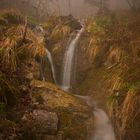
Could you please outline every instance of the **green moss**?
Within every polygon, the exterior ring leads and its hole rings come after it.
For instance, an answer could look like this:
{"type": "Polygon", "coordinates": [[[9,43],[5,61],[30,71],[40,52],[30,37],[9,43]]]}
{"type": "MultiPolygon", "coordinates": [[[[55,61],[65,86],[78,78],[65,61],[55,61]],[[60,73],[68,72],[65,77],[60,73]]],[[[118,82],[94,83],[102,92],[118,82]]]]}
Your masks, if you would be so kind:
{"type": "Polygon", "coordinates": [[[28,16],[28,23],[29,25],[33,25],[34,26],[39,24],[38,20],[30,16],[28,16]]]}
{"type": "Polygon", "coordinates": [[[116,105],[114,104],[118,103],[119,98],[120,97],[114,94],[112,96],[111,94],[108,98],[108,104],[111,105],[116,105]]]}
{"type": "Polygon", "coordinates": [[[105,75],[105,69],[103,66],[102,68],[94,69],[94,68],[91,70],[84,73],[83,78],[82,76],[80,80],[79,78],[79,82],[78,85],[75,86],[78,87],[79,91],[79,93],[83,94],[87,92],[92,86],[93,88],[96,87],[96,88],[99,87],[98,85],[102,79],[105,75]],[[85,73],[87,74],[85,77],[85,73]]]}
{"type": "Polygon", "coordinates": [[[52,30],[54,26],[51,22],[46,22],[48,23],[43,24],[43,28],[48,31],[52,31],[52,30]]]}
{"type": "Polygon", "coordinates": [[[9,128],[13,128],[17,126],[16,125],[14,122],[7,120],[0,120],[0,132],[6,133],[9,129],[9,128]]]}
{"type": "Polygon", "coordinates": [[[140,81],[139,80],[135,82],[127,82],[123,83],[121,89],[127,91],[137,91],[140,87],[140,81]]]}
{"type": "Polygon", "coordinates": [[[5,103],[0,102],[0,114],[1,114],[5,113],[6,109],[6,107],[5,103]]]}
{"type": "Polygon", "coordinates": [[[59,118],[60,118],[60,130],[63,130],[64,134],[64,138],[67,139],[77,140],[78,139],[85,140],[85,137],[87,137],[87,132],[88,134],[86,127],[85,122],[86,124],[86,119],[85,121],[82,117],[78,116],[75,115],[73,111],[73,113],[68,111],[69,110],[65,109],[63,111],[62,107],[61,109],[57,109],[59,118]]]}

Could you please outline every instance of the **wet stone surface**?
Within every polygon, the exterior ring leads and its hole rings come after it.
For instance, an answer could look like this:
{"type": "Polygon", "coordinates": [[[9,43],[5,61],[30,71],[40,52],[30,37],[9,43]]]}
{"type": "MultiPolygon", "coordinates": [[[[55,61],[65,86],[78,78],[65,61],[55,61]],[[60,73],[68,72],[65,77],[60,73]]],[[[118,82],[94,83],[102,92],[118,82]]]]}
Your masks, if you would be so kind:
{"type": "Polygon", "coordinates": [[[34,110],[33,112],[28,114],[28,113],[23,116],[22,120],[26,123],[31,124],[32,127],[36,133],[41,134],[48,134],[53,135],[57,134],[58,128],[58,118],[56,113],[54,112],[49,112],[45,110],[41,110],[37,109],[39,110],[34,110]]]}

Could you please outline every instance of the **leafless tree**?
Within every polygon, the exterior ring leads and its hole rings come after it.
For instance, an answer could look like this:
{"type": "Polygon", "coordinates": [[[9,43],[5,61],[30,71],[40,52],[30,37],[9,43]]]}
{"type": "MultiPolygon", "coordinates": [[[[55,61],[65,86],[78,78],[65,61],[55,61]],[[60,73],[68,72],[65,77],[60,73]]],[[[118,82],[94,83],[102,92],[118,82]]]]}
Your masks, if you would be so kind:
{"type": "Polygon", "coordinates": [[[71,0],[68,0],[69,10],[69,15],[71,15],[71,0]]]}
{"type": "Polygon", "coordinates": [[[105,8],[106,10],[107,6],[107,1],[109,0],[84,0],[90,4],[99,8],[99,12],[103,12],[105,8]]]}
{"type": "Polygon", "coordinates": [[[140,10],[140,1],[138,0],[126,0],[126,1],[131,9],[137,11],[139,8],[140,10]]]}

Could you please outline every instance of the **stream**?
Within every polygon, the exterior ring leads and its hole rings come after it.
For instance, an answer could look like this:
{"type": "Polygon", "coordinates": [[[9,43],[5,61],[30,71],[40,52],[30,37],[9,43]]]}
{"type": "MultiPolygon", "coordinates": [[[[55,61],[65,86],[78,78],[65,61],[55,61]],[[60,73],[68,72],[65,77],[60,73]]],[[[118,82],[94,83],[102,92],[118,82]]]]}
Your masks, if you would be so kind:
{"type": "Polygon", "coordinates": [[[73,41],[70,42],[70,44],[67,48],[64,58],[63,67],[62,76],[63,74],[62,79],[61,89],[62,88],[64,90],[68,91],[70,89],[71,85],[71,76],[72,72],[73,60],[74,56],[75,48],[79,39],[81,35],[84,30],[83,26],[81,29],[82,30],[79,30],[75,38],[71,40],[73,41]]]}
{"type": "MultiPolygon", "coordinates": [[[[91,136],[90,140],[116,140],[114,132],[110,121],[106,113],[101,109],[97,107],[95,102],[93,101],[91,97],[87,96],[74,95],[76,96],[83,99],[88,105],[89,106],[93,108],[93,115],[95,119],[95,129],[94,134],[95,135],[91,136]]],[[[82,33],[83,33],[84,29],[84,27],[82,27],[81,30],[78,31],[77,34],[74,39],[72,39],[69,45],[66,50],[64,57],[63,68],[62,83],[60,87],[65,91],[69,91],[71,87],[71,80],[73,65],[73,61],[75,53],[75,49],[82,33]]],[[[48,53],[48,58],[50,62],[52,70],[54,80],[56,81],[55,77],[55,73],[53,63],[52,58],[50,53],[48,53]]]]}
{"type": "Polygon", "coordinates": [[[53,62],[52,56],[48,49],[46,49],[47,55],[47,57],[49,61],[51,67],[53,79],[55,83],[56,85],[57,83],[55,74],[55,70],[53,62]]]}

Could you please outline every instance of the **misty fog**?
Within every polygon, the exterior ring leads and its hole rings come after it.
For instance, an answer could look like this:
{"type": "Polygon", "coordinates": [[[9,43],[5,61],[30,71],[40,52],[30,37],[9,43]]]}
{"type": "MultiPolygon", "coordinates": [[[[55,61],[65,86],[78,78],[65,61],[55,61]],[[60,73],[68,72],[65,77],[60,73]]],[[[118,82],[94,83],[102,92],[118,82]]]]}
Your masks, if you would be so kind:
{"type": "MultiPolygon", "coordinates": [[[[81,18],[88,16],[93,15],[97,12],[99,8],[94,2],[94,0],[40,0],[19,0],[18,2],[14,0],[1,0],[0,3],[0,7],[7,8],[11,7],[11,8],[15,7],[22,11],[22,12],[29,13],[35,16],[38,10],[44,17],[47,14],[52,14],[54,13],[58,15],[68,15],[70,14],[74,16],[74,17],[81,18]]],[[[129,7],[127,2],[125,1],[127,0],[106,0],[106,4],[108,8],[112,10],[116,10],[125,9],[129,7]]],[[[97,2],[98,4],[98,1],[97,2]]]]}

